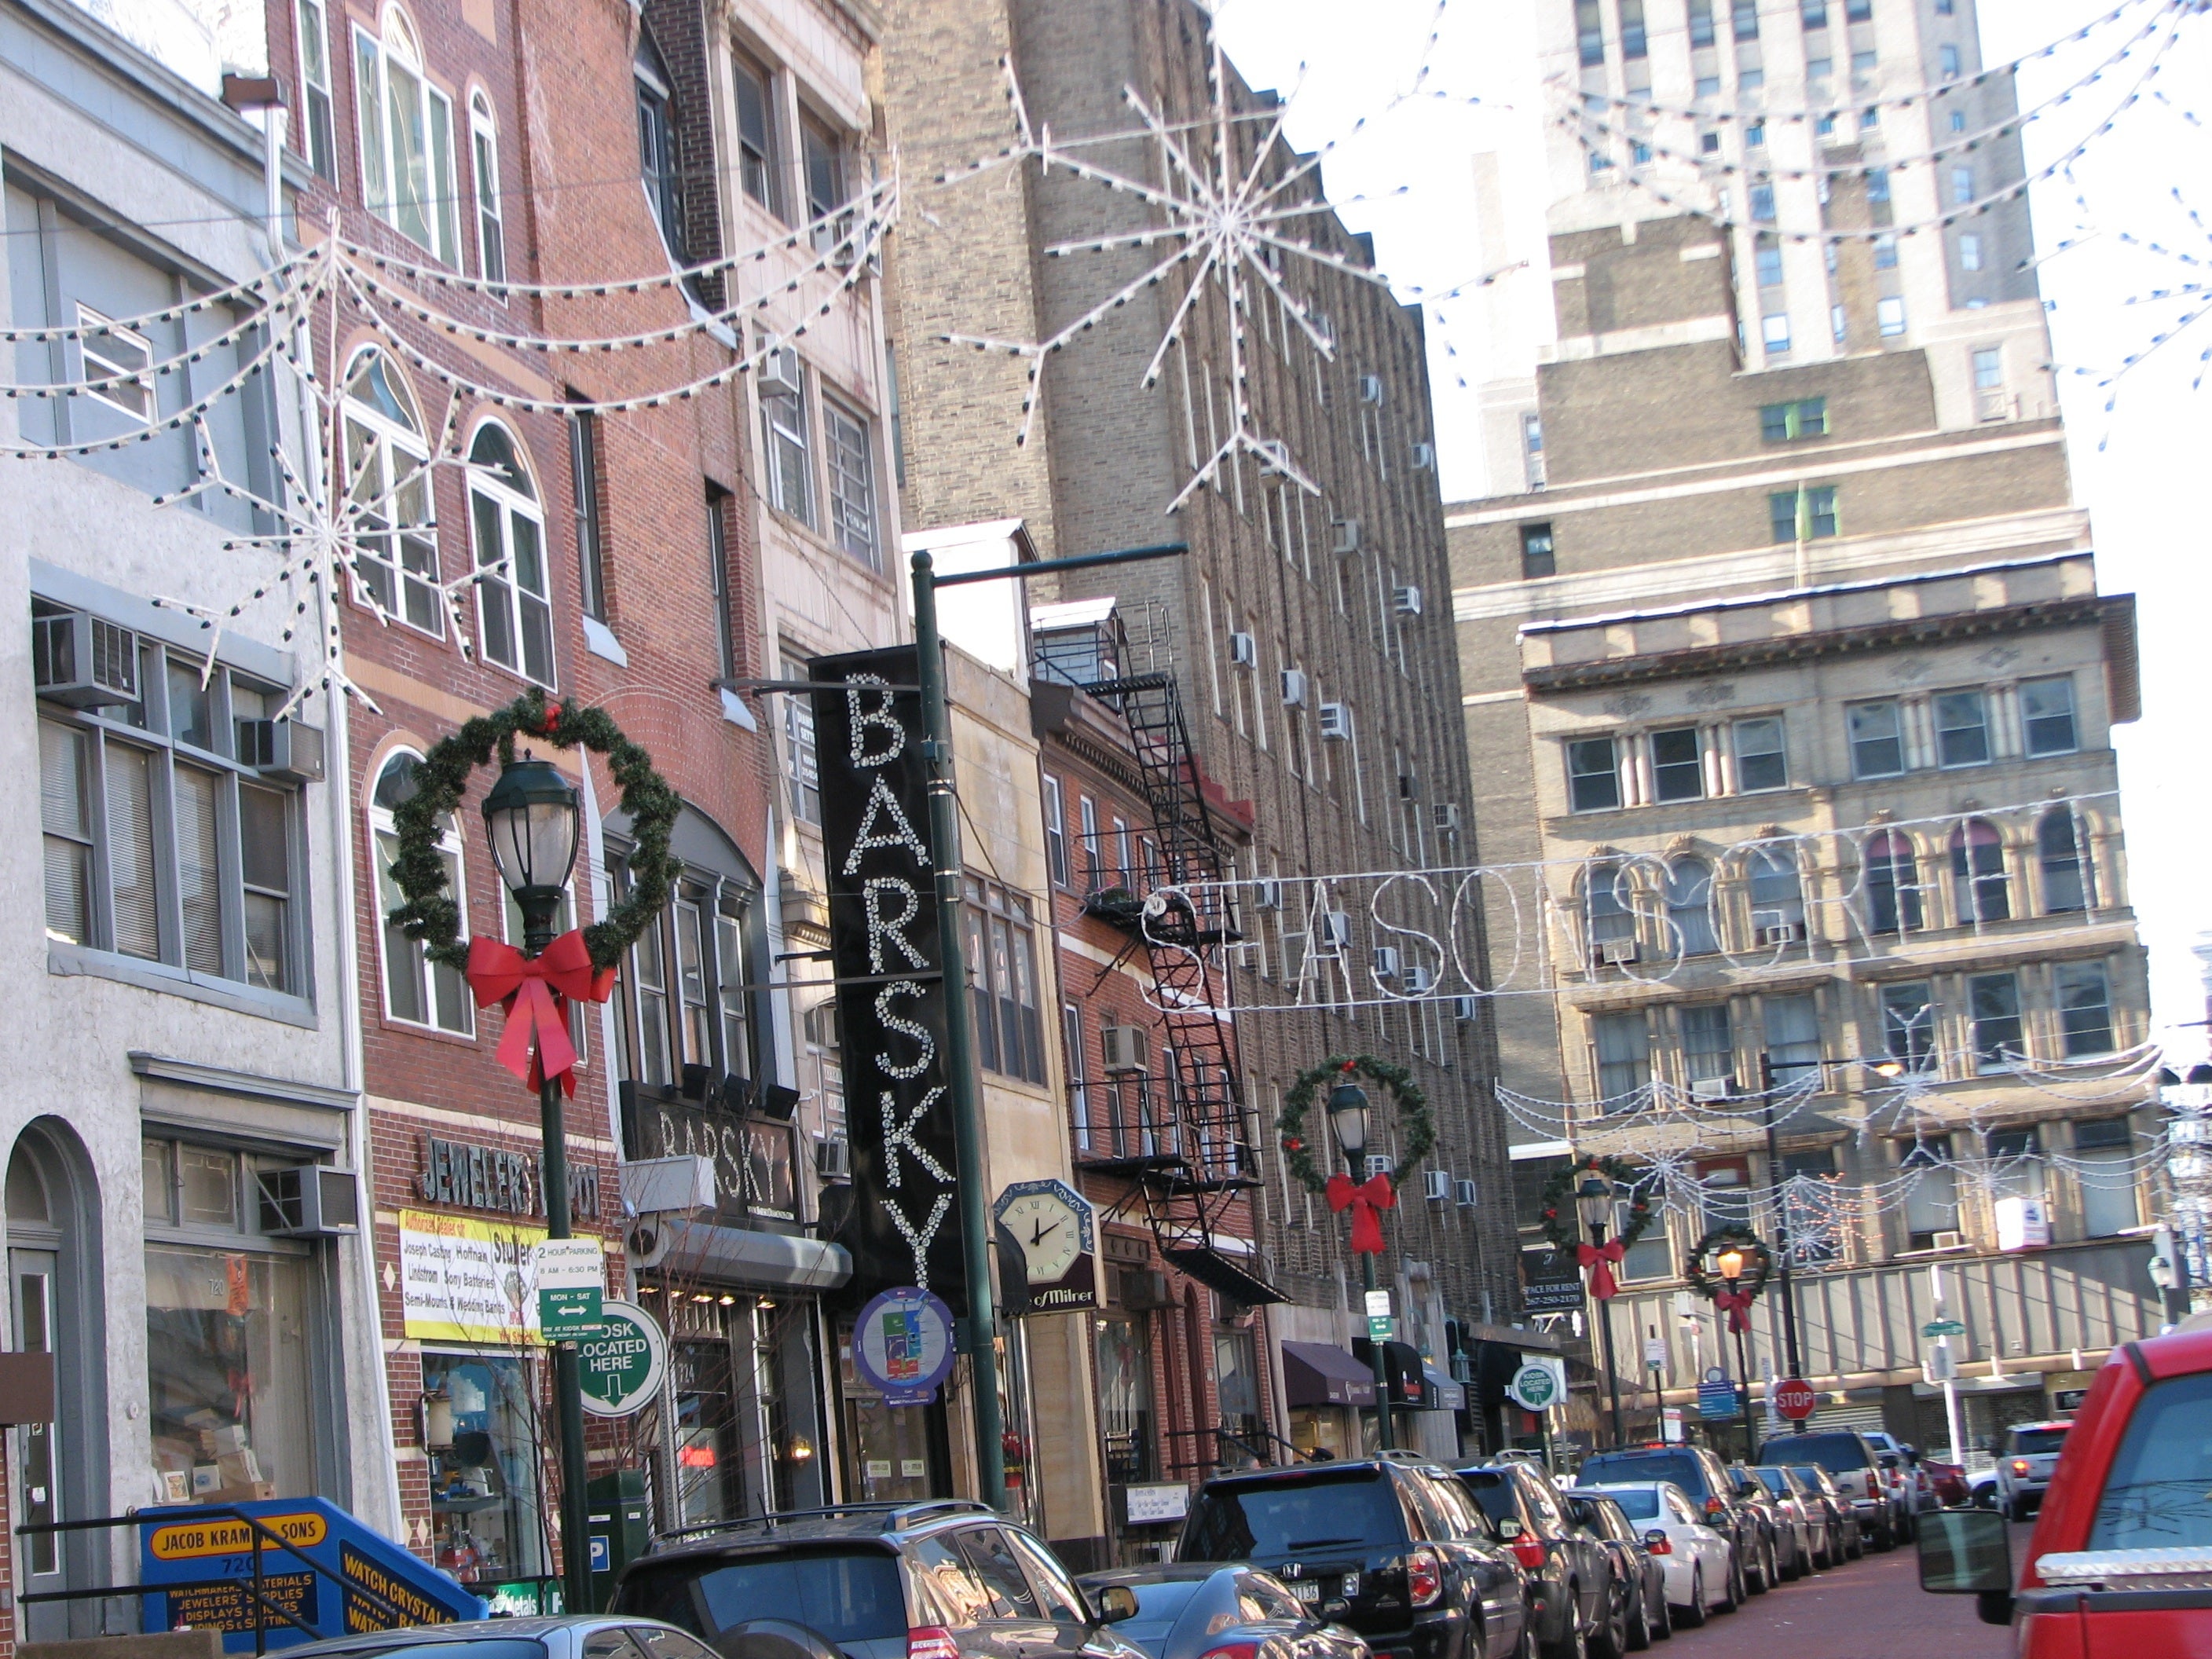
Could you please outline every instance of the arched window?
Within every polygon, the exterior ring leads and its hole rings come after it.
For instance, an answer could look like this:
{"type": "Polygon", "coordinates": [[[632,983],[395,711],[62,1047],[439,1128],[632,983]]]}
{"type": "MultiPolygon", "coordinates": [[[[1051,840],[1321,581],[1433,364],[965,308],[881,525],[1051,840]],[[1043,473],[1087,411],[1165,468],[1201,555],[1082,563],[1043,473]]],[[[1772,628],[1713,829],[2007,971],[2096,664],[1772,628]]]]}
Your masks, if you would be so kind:
{"type": "Polygon", "coordinates": [[[1869,838],[1864,850],[1863,885],[1866,927],[1871,934],[1918,931],[1923,925],[1920,891],[1911,843],[1902,833],[1886,830],[1869,838]]]}
{"type": "Polygon", "coordinates": [[[459,240],[451,99],[428,82],[419,45],[404,15],[395,8],[387,11],[380,40],[356,24],[353,36],[363,198],[371,212],[447,264],[458,265],[459,240]]]}
{"type": "Polygon", "coordinates": [[[496,128],[488,96],[479,89],[470,99],[470,122],[479,248],[480,274],[487,283],[504,283],[506,276],[503,230],[503,201],[501,192],[496,128]]]}
{"type": "Polygon", "coordinates": [[[436,635],[442,633],[442,609],[430,478],[422,422],[404,381],[384,352],[371,348],[357,355],[347,379],[344,412],[347,509],[356,526],[353,568],[356,595],[371,598],[386,615],[436,635]]]}
{"type": "Polygon", "coordinates": [[[553,644],[542,511],[536,489],[506,428],[489,422],[478,432],[471,447],[469,473],[471,532],[479,577],[477,581],[481,649],[485,659],[546,686],[554,684],[553,644]]]}
{"type": "Polygon", "coordinates": [[[2038,851],[2042,878],[2044,909],[2048,913],[2078,911],[2090,908],[2095,902],[2094,864],[2083,855],[2073,813],[2063,806],[2046,814],[2039,823],[2037,833],[2038,851]]]}
{"type": "Polygon", "coordinates": [[[2010,916],[2009,888],[2002,842],[1996,830],[1986,822],[1977,818],[1960,826],[1952,836],[1950,852],[1955,912],[1960,924],[1987,923],[2006,920],[2010,916]]]}
{"type": "MultiPolygon", "coordinates": [[[[620,969],[617,994],[622,1039],[618,1061],[623,1079],[652,1087],[670,1087],[689,1074],[753,1079],[758,1077],[755,988],[765,976],[766,927],[759,908],[760,885],[734,841],[688,805],[682,810],[672,843],[684,868],[660,917],[641,933],[620,969]]],[[[628,882],[623,839],[628,827],[617,819],[609,821],[608,864],[618,902],[628,882]]]]}
{"type": "Polygon", "coordinates": [[[1602,960],[1604,945],[1635,939],[1634,917],[1628,906],[1624,866],[1616,862],[1601,862],[1589,866],[1584,878],[1584,903],[1587,933],[1594,960],[1602,960]]]}
{"type": "Polygon", "coordinates": [[[1668,920],[1680,943],[1680,952],[1686,956],[1714,953],[1719,948],[1712,916],[1711,867],[1699,859],[1689,858],[1678,860],[1668,867],[1665,888],[1668,920]]]}
{"type": "MultiPolygon", "coordinates": [[[[386,1010],[389,1018],[465,1035],[473,1032],[471,1001],[459,970],[428,962],[422,946],[385,919],[404,899],[390,872],[398,851],[394,811],[415,794],[419,756],[404,750],[391,757],[381,768],[370,798],[369,823],[376,872],[386,1010]]],[[[439,850],[447,869],[449,890],[461,905],[461,938],[469,935],[462,840],[451,814],[441,823],[439,850]]]]}
{"type": "Polygon", "coordinates": [[[1787,843],[1754,848],[1748,861],[1750,919],[1754,942],[1761,947],[1782,945],[1805,938],[1805,908],[1800,872],[1787,843]]]}

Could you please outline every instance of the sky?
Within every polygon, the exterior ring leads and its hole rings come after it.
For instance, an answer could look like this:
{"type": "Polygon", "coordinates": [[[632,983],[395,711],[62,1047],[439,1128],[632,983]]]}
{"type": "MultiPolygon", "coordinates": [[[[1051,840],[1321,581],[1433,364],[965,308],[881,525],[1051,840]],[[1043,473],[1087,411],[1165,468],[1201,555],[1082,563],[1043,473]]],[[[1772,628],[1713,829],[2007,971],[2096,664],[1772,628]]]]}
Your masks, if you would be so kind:
{"type": "MultiPolygon", "coordinates": [[[[2187,14],[2164,67],[2130,105],[2141,58],[2026,130],[2031,172],[2089,139],[2071,173],[2035,185],[2030,197],[2077,501],[2090,512],[2102,592],[2136,595],[2144,715],[2117,730],[2130,896],[2150,958],[2154,1036],[2184,1066],[2207,1055],[2206,996],[2191,946],[2212,929],[2212,863],[2197,837],[2212,834],[2212,785],[2196,653],[2212,646],[2212,519],[2185,481],[2212,463],[2212,384],[2192,388],[2212,338],[2208,314],[2108,389],[2101,380],[2191,313],[2188,297],[2130,305],[2129,298],[2212,279],[2212,236],[2173,196],[2178,185],[2212,220],[2212,129],[2191,105],[2193,92],[2212,123],[2212,8],[2187,14]]],[[[1322,176],[1346,223],[1374,234],[1377,262],[1403,298],[1427,304],[1440,480],[1447,502],[1486,494],[1473,388],[1498,371],[1480,306],[1436,297],[1483,274],[1469,183],[1478,152],[1499,155],[1511,244],[1535,262],[1498,280],[1516,333],[1529,340],[1549,335],[1548,280],[1542,261],[1545,94],[1537,79],[1533,22],[1539,0],[1221,0],[1215,9],[1224,44],[1249,82],[1293,94],[1287,133],[1302,149],[1331,146],[1322,176]],[[1432,25],[1437,39],[1417,95],[1410,96],[1432,25]]],[[[1985,64],[2026,57],[2102,15],[2116,0],[1994,0],[1980,8],[1985,64]]],[[[2084,74],[2118,38],[2109,33],[2023,69],[2020,102],[2027,108],[2084,74]]],[[[2146,19],[2160,0],[2141,0],[2131,15],[2146,19]]]]}

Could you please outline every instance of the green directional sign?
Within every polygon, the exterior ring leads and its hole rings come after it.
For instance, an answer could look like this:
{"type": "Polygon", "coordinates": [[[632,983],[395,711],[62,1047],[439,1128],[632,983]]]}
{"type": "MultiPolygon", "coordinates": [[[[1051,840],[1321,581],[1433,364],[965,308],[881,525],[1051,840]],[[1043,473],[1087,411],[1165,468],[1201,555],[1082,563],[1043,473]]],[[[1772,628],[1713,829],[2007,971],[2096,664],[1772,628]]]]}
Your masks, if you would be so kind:
{"type": "Polygon", "coordinates": [[[1954,1320],[1942,1319],[1928,1322],[1922,1326],[1921,1334],[1924,1338],[1936,1339],[1966,1334],[1966,1328],[1962,1322],[1954,1320]]]}
{"type": "Polygon", "coordinates": [[[658,1393],[666,1360],[667,1341],[658,1322],[644,1309],[628,1302],[609,1299],[604,1301],[602,1327],[597,1334],[582,1339],[578,1345],[580,1382],[584,1409],[595,1416],[626,1417],[641,1408],[658,1393]]]}

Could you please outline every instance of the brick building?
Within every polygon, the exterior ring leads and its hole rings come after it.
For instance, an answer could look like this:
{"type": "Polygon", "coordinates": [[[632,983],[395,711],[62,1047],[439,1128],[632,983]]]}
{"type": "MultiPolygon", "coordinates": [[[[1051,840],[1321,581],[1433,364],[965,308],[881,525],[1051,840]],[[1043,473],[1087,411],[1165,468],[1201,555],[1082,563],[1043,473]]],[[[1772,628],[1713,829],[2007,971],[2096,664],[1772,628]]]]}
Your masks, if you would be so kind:
{"type": "Polygon", "coordinates": [[[2009,76],[1979,78],[1973,9],[1561,3],[1541,13],[1546,66],[1584,94],[1583,124],[1553,130],[1548,274],[1557,342],[1518,341],[1483,392],[1491,495],[1449,513],[1469,755],[1484,777],[1486,854],[1522,868],[1513,903],[1492,895],[1492,954],[1529,964],[1498,1000],[1498,1030],[1525,1240],[1537,1245],[1538,1194],[1571,1148],[1666,1165],[1667,1213],[1630,1249],[1617,1322],[1626,1416],[1646,1424],[1720,1356],[1710,1312],[1682,1320],[1672,1301],[1699,1237],[1729,1224],[1795,1243],[1795,1334],[1775,1289],[1761,1298],[1753,1365],[1797,1366],[1823,1395],[1820,1416],[1940,1444],[1948,1436],[1915,1334],[1944,1281],[1974,1443],[2005,1420],[2046,1415],[2098,1350],[2156,1327],[2145,1249],[2148,997],[2128,887],[2111,727],[2137,715],[2132,599],[2100,593],[2087,515],[2074,505],[2021,200],[1963,213],[2020,180],[2017,148],[1981,136],[2013,115],[2009,76]]]}

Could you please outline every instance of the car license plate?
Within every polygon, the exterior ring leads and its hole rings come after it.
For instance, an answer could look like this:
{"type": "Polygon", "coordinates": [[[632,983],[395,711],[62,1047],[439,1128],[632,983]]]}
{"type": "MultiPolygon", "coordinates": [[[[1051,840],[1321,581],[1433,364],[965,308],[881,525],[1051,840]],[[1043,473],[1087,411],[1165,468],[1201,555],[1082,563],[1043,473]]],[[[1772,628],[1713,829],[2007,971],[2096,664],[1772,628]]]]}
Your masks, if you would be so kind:
{"type": "Polygon", "coordinates": [[[1310,1604],[1319,1602],[1322,1595],[1322,1584],[1316,1580],[1295,1580],[1289,1583],[1288,1587],[1297,1599],[1303,1602],[1310,1604]]]}

